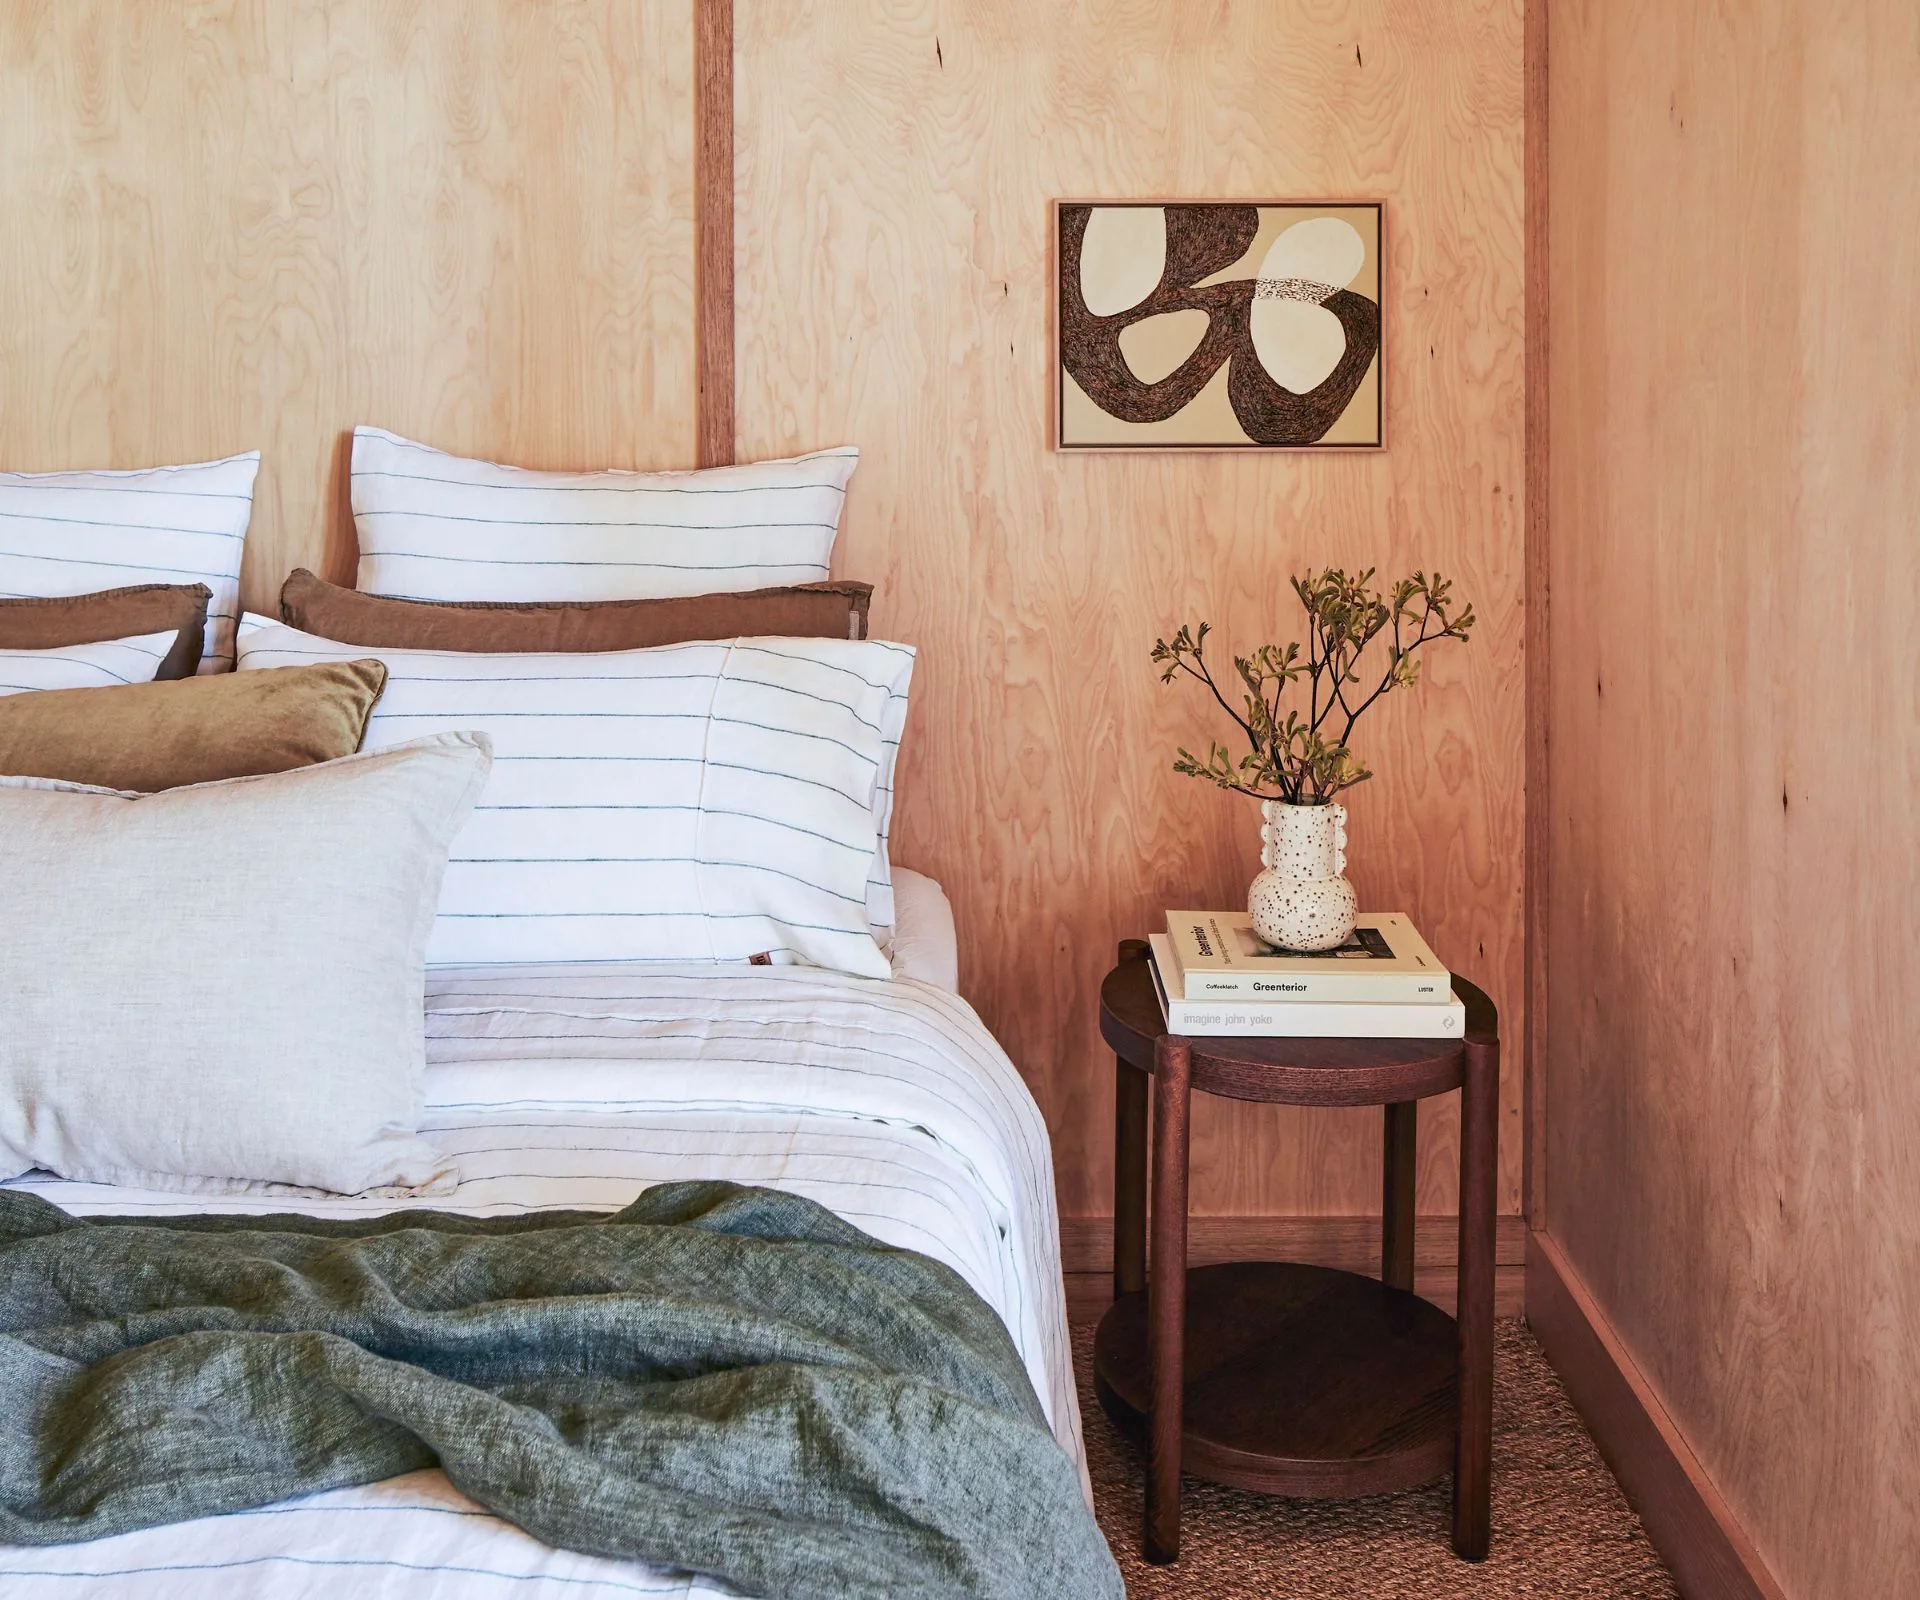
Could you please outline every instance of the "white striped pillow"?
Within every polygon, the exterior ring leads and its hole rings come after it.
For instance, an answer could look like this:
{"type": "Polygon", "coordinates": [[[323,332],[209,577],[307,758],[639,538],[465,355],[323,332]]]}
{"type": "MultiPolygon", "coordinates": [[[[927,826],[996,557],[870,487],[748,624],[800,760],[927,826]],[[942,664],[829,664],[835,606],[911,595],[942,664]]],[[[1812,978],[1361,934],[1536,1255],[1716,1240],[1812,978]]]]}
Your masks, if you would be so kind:
{"type": "MultiPolygon", "coordinates": [[[[894,800],[895,771],[909,706],[907,680],[903,677],[882,714],[882,758],[873,801],[878,847],[870,873],[867,892],[869,921],[874,938],[881,949],[890,953],[896,921],[896,908],[890,861],[890,834],[894,800]]],[[[890,645],[895,649],[910,649],[901,645],[890,645]]]]}
{"type": "Polygon", "coordinates": [[[226,670],[233,664],[235,626],[239,613],[239,576],[260,454],[254,451],[215,462],[135,470],[92,470],[32,474],[0,472],[0,597],[55,598],[142,583],[205,583],[211,591],[201,673],[226,670]]]}
{"type": "Polygon", "coordinates": [[[122,639],[41,649],[0,649],[0,695],[45,690],[101,687],[152,681],[167,653],[172,649],[178,633],[172,630],[122,639]]]}
{"type": "Polygon", "coordinates": [[[239,633],[241,670],[377,656],[390,672],[362,746],[369,750],[438,731],[478,729],[492,738],[496,760],[488,789],[453,849],[428,955],[433,964],[602,960],[746,960],[759,953],[884,979],[891,971],[869,921],[869,889],[879,845],[878,789],[891,783],[888,731],[903,714],[915,652],[890,642],[786,638],[741,639],[602,653],[491,654],[344,646],[250,615],[239,633]]]}
{"type": "Polygon", "coordinates": [[[783,460],[697,471],[571,473],[534,471],[458,457],[364,425],[354,431],[350,493],[360,548],[357,588],[369,593],[442,601],[577,601],[681,596],[825,581],[847,487],[859,454],[852,446],[783,460]]]}

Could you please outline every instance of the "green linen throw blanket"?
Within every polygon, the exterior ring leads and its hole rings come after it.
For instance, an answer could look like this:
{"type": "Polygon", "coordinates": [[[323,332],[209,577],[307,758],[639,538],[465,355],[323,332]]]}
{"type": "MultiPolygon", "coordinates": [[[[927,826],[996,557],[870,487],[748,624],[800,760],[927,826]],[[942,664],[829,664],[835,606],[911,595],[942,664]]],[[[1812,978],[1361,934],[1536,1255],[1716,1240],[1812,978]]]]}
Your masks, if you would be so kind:
{"type": "Polygon", "coordinates": [[[912,1252],[885,1247],[816,1204],[788,1194],[715,1182],[660,1185],[617,1214],[554,1212],[488,1220],[422,1210],[341,1221],[298,1216],[76,1219],[30,1193],[0,1190],[0,1541],[64,1544],[440,1466],[464,1493],[550,1544],[715,1574],[749,1593],[790,1597],[1022,1596],[1111,1600],[1124,1594],[1118,1573],[1001,1322],[952,1270],[912,1252]]]}

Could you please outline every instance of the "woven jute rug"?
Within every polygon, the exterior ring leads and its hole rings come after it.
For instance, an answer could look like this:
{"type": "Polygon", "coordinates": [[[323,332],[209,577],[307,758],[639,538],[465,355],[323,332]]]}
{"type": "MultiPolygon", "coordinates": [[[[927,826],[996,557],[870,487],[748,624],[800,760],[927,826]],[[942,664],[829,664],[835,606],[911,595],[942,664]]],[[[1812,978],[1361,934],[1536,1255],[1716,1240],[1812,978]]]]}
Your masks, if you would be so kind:
{"type": "Polygon", "coordinates": [[[1522,1597],[1532,1600],[1678,1600],[1674,1586],[1535,1340],[1519,1320],[1501,1320],[1497,1336],[1492,1550],[1485,1564],[1457,1561],[1448,1548],[1449,1481],[1402,1493],[1341,1502],[1283,1500],[1185,1479],[1181,1560],[1171,1567],[1151,1567],[1140,1556],[1142,1475],[1137,1454],[1102,1411],[1090,1387],[1092,1323],[1074,1326],[1074,1343],[1097,1514],[1121,1566],[1132,1600],[1177,1596],[1216,1600],[1275,1600],[1289,1596],[1391,1600],[1522,1597]]]}

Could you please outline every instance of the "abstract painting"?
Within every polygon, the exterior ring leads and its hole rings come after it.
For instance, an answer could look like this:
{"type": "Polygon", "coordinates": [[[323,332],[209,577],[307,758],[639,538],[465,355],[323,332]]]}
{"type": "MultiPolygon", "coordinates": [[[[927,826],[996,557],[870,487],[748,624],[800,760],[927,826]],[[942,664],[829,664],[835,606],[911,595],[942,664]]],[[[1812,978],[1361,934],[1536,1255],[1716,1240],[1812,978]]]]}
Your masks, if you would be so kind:
{"type": "Polygon", "coordinates": [[[1382,445],[1381,208],[1377,203],[1061,203],[1057,207],[1058,315],[1058,440],[1061,448],[1376,448],[1382,445]]]}

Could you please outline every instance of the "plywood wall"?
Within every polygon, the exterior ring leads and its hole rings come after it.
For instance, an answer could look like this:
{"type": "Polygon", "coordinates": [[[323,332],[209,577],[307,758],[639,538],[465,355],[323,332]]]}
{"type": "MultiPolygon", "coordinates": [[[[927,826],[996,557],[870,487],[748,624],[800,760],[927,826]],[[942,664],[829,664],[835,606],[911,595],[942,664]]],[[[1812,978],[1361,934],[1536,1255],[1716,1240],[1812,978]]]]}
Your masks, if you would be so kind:
{"type": "Polygon", "coordinates": [[[1546,1175],[1548,1225],[1788,1594],[1799,1600],[1920,1594],[1920,830],[1920,312],[1920,11],[1906,0],[1554,0],[1551,27],[1552,776],[1546,1175]]]}
{"type": "Polygon", "coordinates": [[[245,600],[268,607],[287,569],[303,562],[350,582],[355,554],[344,504],[344,432],[370,421],[452,449],[535,465],[687,465],[693,453],[691,10],[686,0],[227,0],[50,0],[0,7],[0,465],[17,470],[195,460],[256,447],[264,453],[247,553],[245,600]]]}
{"type": "MultiPolygon", "coordinates": [[[[960,915],[965,986],[1036,1088],[1055,1132],[1064,1209],[1107,1210],[1111,1064],[1095,1034],[1096,987],[1114,946],[1178,901],[1234,902],[1255,868],[1253,812],[1168,773],[1172,747],[1213,731],[1194,697],[1158,687],[1147,657],[1156,634],[1203,615],[1242,648],[1295,627],[1287,575],[1319,563],[1447,570],[1484,618],[1469,650],[1435,657],[1421,696],[1385,706],[1363,749],[1381,776],[1353,798],[1354,873],[1369,906],[1412,910],[1444,956],[1492,990],[1519,1041],[1522,817],[1522,458],[1521,25],[1519,0],[1330,0],[1316,6],[825,0],[737,7],[738,448],[743,458],[853,439],[864,449],[837,568],[879,582],[878,625],[925,648],[902,789],[902,856],[946,881],[960,915]],[[1387,452],[1358,455],[1063,457],[1049,451],[1048,211],[1057,196],[1382,199],[1386,202],[1387,452]]],[[[536,465],[687,465],[695,456],[691,0],[606,5],[562,0],[65,0],[0,8],[0,464],[17,469],[195,459],[259,445],[265,453],[244,588],[259,608],[296,563],[349,578],[354,554],[343,494],[345,430],[370,420],[453,449],[536,465]]],[[[1377,1206],[1377,1116],[1202,1107],[1194,1202],[1219,1214],[1360,1213],[1377,1206]]],[[[1452,1109],[1428,1118],[1420,1206],[1452,1207],[1452,1109]]],[[[1518,1048],[1510,1052],[1502,1204],[1518,1209],[1518,1048]]]]}
{"type": "MultiPolygon", "coordinates": [[[[836,567],[877,583],[876,626],[922,647],[901,792],[900,856],[944,880],[961,926],[963,985],[1036,1089],[1053,1129],[1063,1210],[1109,1210],[1112,1063],[1096,1036],[1097,987],[1119,937],[1143,935],[1170,904],[1233,904],[1257,867],[1254,810],[1170,773],[1173,746],[1221,731],[1191,694],[1159,687],[1148,657],[1156,635],[1203,616],[1242,649],[1297,628],[1287,575],[1318,564],[1445,569],[1485,619],[1470,648],[1434,658],[1422,693],[1387,705],[1363,747],[1379,778],[1353,795],[1352,858],[1365,905],[1413,912],[1444,957],[1495,993],[1509,1038],[1502,1206],[1517,1211],[1523,770],[1521,503],[1523,408],[1521,8],[1517,0],[1294,5],[818,0],[807,6],[739,6],[736,50],[739,430],[742,458],[852,440],[863,448],[836,567]],[[1381,198],[1386,204],[1387,438],[1382,454],[1064,456],[1050,452],[1049,202],[1057,197],[1381,198]]],[[[1362,1212],[1378,1207],[1378,1115],[1203,1104],[1196,1110],[1195,1209],[1227,1213],[1362,1212]]],[[[1424,1125],[1421,1210],[1452,1208],[1453,1110],[1445,1106],[1424,1125]]]]}

